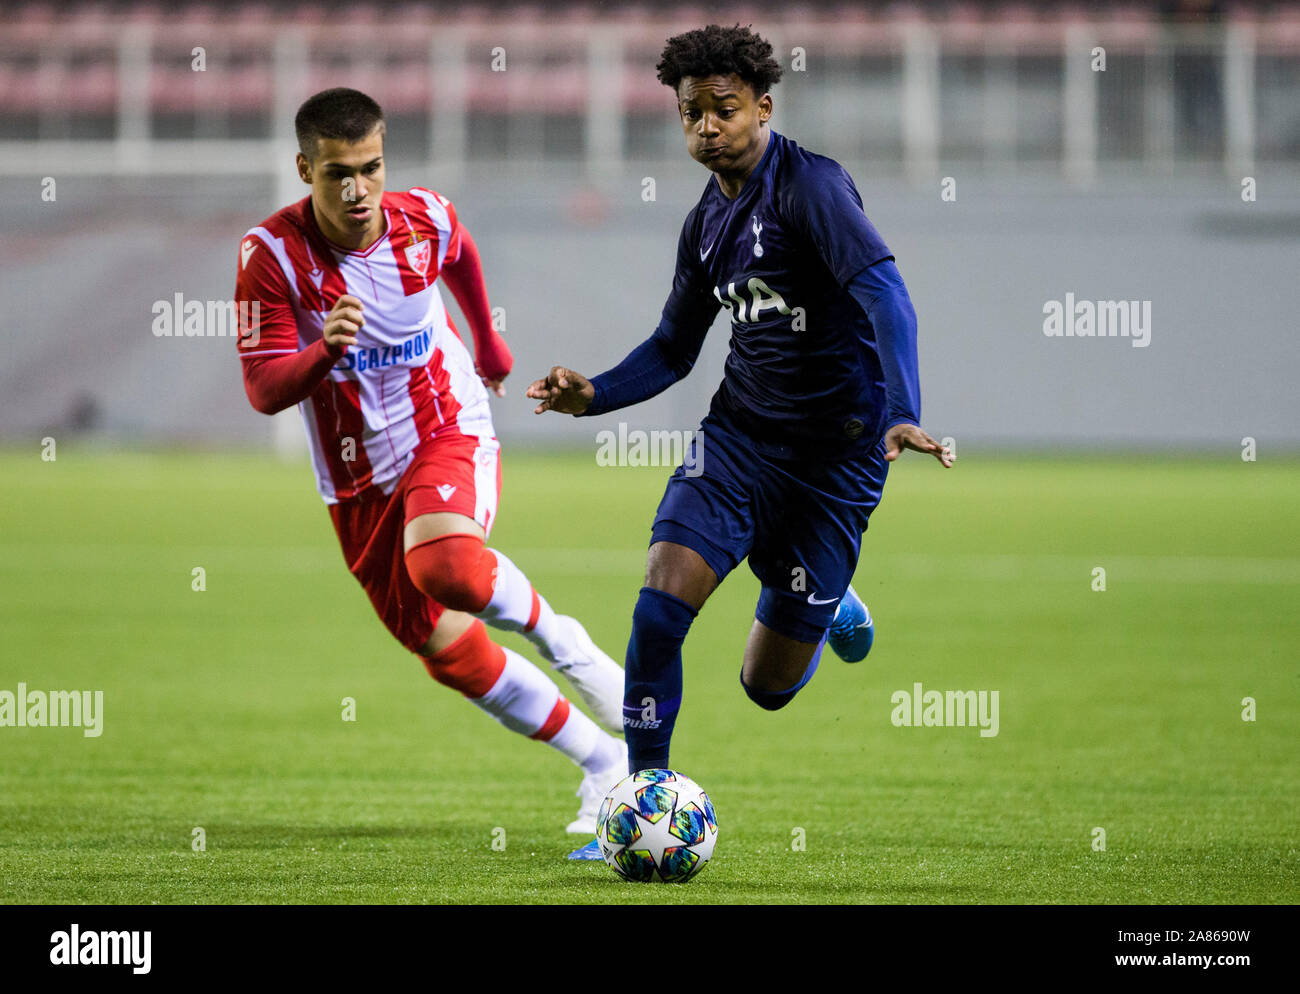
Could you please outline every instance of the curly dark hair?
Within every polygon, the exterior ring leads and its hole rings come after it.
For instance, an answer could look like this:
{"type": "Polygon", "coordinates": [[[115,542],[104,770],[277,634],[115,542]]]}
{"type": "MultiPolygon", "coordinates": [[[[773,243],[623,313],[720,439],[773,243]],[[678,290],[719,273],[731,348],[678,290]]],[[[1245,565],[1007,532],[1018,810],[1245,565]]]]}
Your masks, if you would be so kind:
{"type": "Polygon", "coordinates": [[[736,26],[728,28],[714,24],[669,38],[656,68],[659,81],[676,91],[681,78],[736,74],[753,89],[756,96],[761,96],[780,80],[783,70],[774,58],[771,44],[747,27],[736,26]]]}

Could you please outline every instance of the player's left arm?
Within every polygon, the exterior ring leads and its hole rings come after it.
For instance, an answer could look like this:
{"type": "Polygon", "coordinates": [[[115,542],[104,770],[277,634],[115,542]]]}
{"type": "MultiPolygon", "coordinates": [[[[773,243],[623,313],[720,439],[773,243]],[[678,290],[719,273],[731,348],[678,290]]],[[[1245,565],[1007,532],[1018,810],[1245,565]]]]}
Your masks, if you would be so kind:
{"type": "Polygon", "coordinates": [[[934,455],[946,469],[955,457],[920,427],[920,392],[917,359],[915,312],[887,245],[864,213],[861,199],[848,172],[828,159],[808,166],[793,176],[786,189],[786,209],[817,251],[836,280],[854,297],[866,314],[875,334],[875,346],[885,378],[888,409],[885,435],[886,459],[893,462],[907,448],[934,455]]]}
{"type": "Polygon", "coordinates": [[[895,461],[905,448],[934,455],[946,469],[952,466],[954,455],[920,427],[920,393],[917,348],[917,322],[914,307],[894,260],[890,257],[866,267],[850,280],[846,288],[866,314],[874,331],[876,348],[885,378],[888,405],[885,436],[886,460],[895,461]]]}
{"type": "Polygon", "coordinates": [[[479,252],[468,230],[457,220],[453,244],[458,253],[449,262],[445,259],[439,276],[451,291],[470,325],[475,347],[475,367],[485,386],[499,397],[506,395],[502,382],[511,370],[513,362],[511,351],[493,325],[479,252]]]}

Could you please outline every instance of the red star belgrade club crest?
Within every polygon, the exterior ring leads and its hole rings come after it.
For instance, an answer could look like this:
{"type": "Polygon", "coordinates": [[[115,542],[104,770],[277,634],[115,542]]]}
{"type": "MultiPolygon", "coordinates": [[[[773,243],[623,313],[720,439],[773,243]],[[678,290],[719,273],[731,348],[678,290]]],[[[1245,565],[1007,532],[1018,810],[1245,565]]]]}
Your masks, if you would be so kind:
{"type": "Polygon", "coordinates": [[[411,268],[422,277],[426,277],[431,255],[432,240],[428,239],[423,239],[406,246],[405,251],[406,259],[411,268]]]}

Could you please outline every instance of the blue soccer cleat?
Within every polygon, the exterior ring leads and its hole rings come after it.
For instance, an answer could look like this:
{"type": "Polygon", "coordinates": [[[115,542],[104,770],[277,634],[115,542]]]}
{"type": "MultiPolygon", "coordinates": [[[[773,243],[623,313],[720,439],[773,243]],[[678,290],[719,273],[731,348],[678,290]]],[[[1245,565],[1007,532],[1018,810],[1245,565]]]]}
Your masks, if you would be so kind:
{"type": "Polygon", "coordinates": [[[603,861],[604,857],[600,849],[599,843],[596,838],[592,838],[592,840],[580,848],[571,852],[566,859],[581,861],[603,861]]]}
{"type": "Polygon", "coordinates": [[[842,660],[852,663],[864,659],[871,649],[874,639],[874,624],[866,606],[850,585],[841,600],[828,633],[828,641],[832,649],[842,660]]]}

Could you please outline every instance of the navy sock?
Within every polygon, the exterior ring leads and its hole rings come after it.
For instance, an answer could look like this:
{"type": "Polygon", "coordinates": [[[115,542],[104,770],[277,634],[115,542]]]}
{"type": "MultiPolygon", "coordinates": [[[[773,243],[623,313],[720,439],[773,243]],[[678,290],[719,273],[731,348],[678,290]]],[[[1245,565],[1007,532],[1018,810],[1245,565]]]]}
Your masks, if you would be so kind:
{"type": "Polygon", "coordinates": [[[670,741],[682,697],[682,668],[681,645],[697,613],[691,606],[673,595],[648,587],[642,587],[634,610],[632,631],[627,650],[623,719],[629,757],[629,772],[667,767],[670,741]]]}
{"type": "Polygon", "coordinates": [[[741,677],[741,684],[747,696],[761,707],[771,711],[779,710],[788,704],[794,697],[811,679],[817,670],[822,652],[828,637],[824,634],[813,655],[801,679],[794,686],[782,691],[766,691],[753,688],[744,683],[742,668],[741,677]]]}

